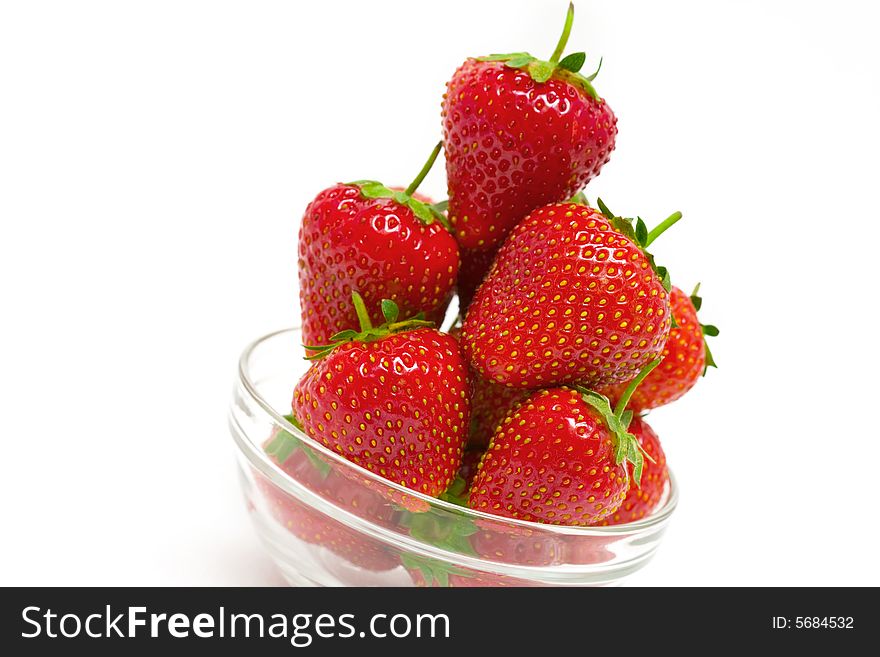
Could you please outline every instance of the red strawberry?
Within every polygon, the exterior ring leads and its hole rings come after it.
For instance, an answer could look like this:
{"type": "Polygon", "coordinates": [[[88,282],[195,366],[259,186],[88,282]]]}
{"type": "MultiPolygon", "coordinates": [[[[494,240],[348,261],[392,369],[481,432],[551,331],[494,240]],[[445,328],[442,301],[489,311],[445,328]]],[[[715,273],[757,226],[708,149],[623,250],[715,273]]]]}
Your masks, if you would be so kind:
{"type": "Polygon", "coordinates": [[[521,402],[530,395],[531,391],[518,388],[507,387],[474,373],[472,377],[473,385],[473,391],[471,399],[471,415],[468,444],[470,448],[485,449],[500,424],[517,403],[521,402]]]}
{"type": "Polygon", "coordinates": [[[481,529],[472,536],[471,542],[478,554],[489,560],[525,566],[544,566],[564,564],[597,564],[610,560],[614,555],[608,548],[608,544],[614,541],[614,536],[548,535],[540,532],[531,532],[519,527],[498,528],[494,529],[481,529]]]}
{"type": "Polygon", "coordinates": [[[381,322],[381,299],[396,301],[405,317],[422,312],[435,321],[441,320],[453,292],[458,270],[458,249],[454,239],[444,226],[446,219],[438,210],[414,197],[415,189],[424,177],[439,152],[439,144],[421,173],[404,192],[397,192],[371,180],[336,185],[321,192],[307,208],[302,221],[299,238],[299,265],[300,299],[303,316],[303,338],[306,345],[326,344],[336,332],[357,328],[358,320],[349,302],[353,289],[362,294],[371,318],[381,322]]]}
{"type": "MultiPolygon", "coordinates": [[[[693,387],[709,366],[716,366],[704,337],[718,335],[718,329],[710,325],[701,325],[696,314],[701,305],[698,285],[690,298],[676,286],[672,288],[670,299],[672,315],[678,325],[671,328],[669,336],[662,353],[661,365],[648,376],[635,392],[628,407],[635,412],[651,409],[673,402],[681,397],[693,387]]],[[[622,393],[626,384],[620,384],[601,391],[615,401],[622,393]]]]}
{"type": "MultiPolygon", "coordinates": [[[[485,451],[488,444],[497,427],[515,404],[529,396],[530,391],[501,385],[483,377],[471,369],[470,373],[471,389],[471,399],[469,436],[467,446],[469,450],[485,451]]],[[[449,334],[461,342],[461,327],[456,325],[449,330],[449,334]]]]}
{"type": "Polygon", "coordinates": [[[358,465],[402,486],[436,497],[446,490],[460,466],[469,421],[468,372],[455,338],[425,326],[428,322],[418,320],[398,321],[398,307],[388,299],[382,302],[387,322],[379,327],[372,327],[362,299],[354,292],[352,296],[362,331],[344,331],[334,336],[335,343],[319,349],[316,362],[295,387],[292,410],[309,436],[358,465]]]}
{"type": "Polygon", "coordinates": [[[478,287],[482,282],[495,256],[497,249],[482,251],[471,249],[460,249],[460,265],[457,283],[457,292],[459,300],[459,312],[464,317],[478,287]]]}
{"type": "Polygon", "coordinates": [[[584,53],[573,53],[561,60],[573,19],[573,6],[569,7],[563,34],[549,61],[539,61],[526,52],[467,59],[448,82],[442,108],[449,200],[449,217],[460,245],[465,249],[491,250],[499,244],[518,221],[536,207],[570,198],[599,173],[614,147],[617,132],[616,119],[606,102],[598,96],[591,83],[596,74],[586,77],[578,73],[584,62],[584,53]]]}
{"type": "Polygon", "coordinates": [[[624,462],[633,463],[633,480],[638,485],[642,473],[643,458],[635,437],[625,429],[632,414],[624,410],[629,394],[660,360],[654,360],[634,380],[615,412],[611,409],[608,399],[590,390],[563,387],[544,390],[534,393],[506,418],[492,439],[470,490],[468,504],[471,508],[503,516],[551,524],[578,525],[597,524],[618,509],[627,494],[630,482],[624,462]]]}
{"type": "Polygon", "coordinates": [[[625,219],[610,219],[595,209],[576,203],[549,204],[534,211],[516,226],[499,251],[465,318],[462,331],[463,350],[473,368],[485,377],[510,387],[533,388],[576,382],[591,387],[627,381],[662,352],[670,327],[668,276],[643,249],[680,216],[678,212],[648,235],[640,219],[638,236],[625,219]]]}
{"type": "Polygon", "coordinates": [[[635,521],[644,518],[657,508],[663,496],[669,477],[666,458],[657,435],[643,419],[636,415],[632,419],[627,430],[635,436],[645,453],[654,460],[646,459],[639,486],[631,485],[622,505],[613,513],[598,524],[604,525],[616,525],[635,521]]]}
{"type": "MultiPolygon", "coordinates": [[[[262,475],[256,473],[257,485],[263,495],[271,515],[290,532],[305,542],[322,546],[347,561],[367,570],[379,572],[392,569],[399,565],[399,558],[373,539],[357,532],[287,493],[262,475]]],[[[396,509],[376,493],[338,473],[288,431],[277,431],[266,443],[265,450],[288,476],[345,510],[355,514],[375,524],[391,526],[396,509]]]]}
{"type": "Polygon", "coordinates": [[[467,449],[464,454],[461,467],[458,474],[464,482],[465,486],[465,491],[469,489],[477,472],[480,462],[485,451],[480,449],[467,449]]]}

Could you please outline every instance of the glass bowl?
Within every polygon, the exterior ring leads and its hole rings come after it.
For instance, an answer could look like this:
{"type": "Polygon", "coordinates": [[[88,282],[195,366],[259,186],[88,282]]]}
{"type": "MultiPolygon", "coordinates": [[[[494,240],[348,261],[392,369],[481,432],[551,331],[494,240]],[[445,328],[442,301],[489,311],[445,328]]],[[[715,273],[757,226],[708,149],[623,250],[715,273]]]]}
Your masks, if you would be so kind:
{"type": "Polygon", "coordinates": [[[286,580],[293,585],[346,586],[593,586],[613,584],[644,566],[656,551],[678,500],[673,476],[658,509],[646,519],[623,525],[591,528],[555,526],[502,518],[429,497],[387,481],[321,446],[287,421],[294,386],[310,365],[303,357],[300,330],[288,329],[267,335],[248,346],[242,354],[229,417],[230,430],[236,444],[241,483],[248,508],[259,537],[286,580]],[[278,436],[287,449],[294,447],[281,466],[265,449],[278,436]],[[406,509],[394,501],[407,499],[406,509]]]}

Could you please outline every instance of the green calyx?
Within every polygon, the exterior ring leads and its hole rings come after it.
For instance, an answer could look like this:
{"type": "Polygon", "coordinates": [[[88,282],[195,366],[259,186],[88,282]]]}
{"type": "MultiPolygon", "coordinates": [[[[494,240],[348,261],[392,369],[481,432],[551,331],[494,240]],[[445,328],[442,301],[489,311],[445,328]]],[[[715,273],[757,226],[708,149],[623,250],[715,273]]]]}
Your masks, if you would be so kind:
{"type": "Polygon", "coordinates": [[[644,465],[645,456],[653,462],[652,457],[644,451],[634,434],[629,432],[628,428],[633,416],[632,411],[626,409],[627,404],[638,386],[650,372],[660,364],[662,358],[657,358],[646,365],[629,384],[617,404],[612,410],[610,400],[604,395],[580,386],[573,386],[582,396],[583,401],[599,413],[608,429],[611,433],[615,448],[615,463],[619,465],[625,462],[631,463],[633,467],[632,479],[639,487],[644,465]]]}
{"type": "MultiPolygon", "coordinates": [[[[704,337],[705,361],[705,366],[703,372],[704,377],[709,367],[718,368],[710,349],[706,337],[714,337],[719,335],[719,329],[715,326],[700,323],[701,330],[704,337]]],[[[690,297],[690,299],[696,311],[699,312],[702,306],[702,299],[699,295],[700,283],[698,283],[690,297]]]]}
{"type": "Polygon", "coordinates": [[[466,481],[460,475],[456,475],[449,487],[439,497],[439,499],[455,504],[462,507],[467,507],[467,488],[466,481]]]}
{"type": "MultiPolygon", "coordinates": [[[[326,477],[330,470],[329,464],[319,457],[311,448],[307,446],[298,438],[286,430],[281,428],[272,438],[265,448],[265,452],[270,456],[274,457],[278,464],[283,465],[296,450],[302,450],[310,463],[322,477],[326,477]]],[[[288,422],[300,431],[304,432],[304,426],[292,414],[283,416],[288,422]]]]}
{"type": "MultiPolygon", "coordinates": [[[[614,229],[631,239],[644,253],[648,260],[650,265],[660,279],[664,288],[667,292],[671,292],[671,280],[667,268],[656,264],[653,255],[646,250],[658,237],[682,218],[682,213],[677,211],[669,216],[653,229],[649,231],[641,217],[629,218],[614,215],[600,197],[596,202],[600,211],[608,218],[614,229]]],[[[676,326],[675,321],[673,316],[673,325],[676,326]]]]}
{"type": "MultiPolygon", "coordinates": [[[[463,516],[453,515],[440,516],[432,513],[414,513],[405,511],[400,524],[409,528],[410,535],[417,540],[456,554],[477,555],[468,538],[478,530],[472,519],[463,516]]],[[[449,587],[449,576],[453,574],[467,576],[468,572],[461,569],[448,562],[406,553],[402,558],[403,565],[407,568],[421,572],[427,586],[437,585],[443,587],[449,587]]]]}
{"type": "Polygon", "coordinates": [[[390,189],[380,182],[372,180],[359,180],[347,184],[359,187],[363,196],[368,199],[385,198],[392,199],[396,202],[409,208],[413,213],[423,224],[428,225],[438,222],[451,232],[451,227],[444,213],[446,201],[433,205],[422,202],[412,196],[431,169],[437,158],[442,147],[442,140],[435,147],[422,169],[416,177],[404,191],[398,191],[390,189]]]}
{"type": "Polygon", "coordinates": [[[592,84],[601,67],[601,59],[595,72],[588,76],[581,75],[580,71],[586,60],[585,52],[577,52],[561,57],[569,38],[574,18],[574,5],[570,2],[562,34],[554,51],[549,60],[540,60],[526,52],[520,52],[504,54],[495,54],[478,58],[479,61],[494,61],[503,62],[507,67],[525,70],[535,82],[543,83],[555,76],[581,89],[595,100],[601,100],[592,84]]]}
{"type": "Polygon", "coordinates": [[[589,207],[590,205],[589,201],[583,191],[580,191],[565,202],[589,207]]]}
{"type": "Polygon", "coordinates": [[[360,332],[350,329],[342,331],[332,336],[329,343],[325,345],[303,345],[305,349],[314,352],[312,356],[306,356],[306,360],[317,360],[326,356],[339,346],[346,343],[355,341],[364,342],[373,342],[389,335],[426,327],[433,327],[434,323],[424,319],[424,314],[420,313],[409,319],[399,320],[399,307],[393,300],[383,299],[381,303],[382,312],[386,321],[379,326],[373,327],[364,300],[358,292],[352,291],[352,300],[360,325],[360,332]]]}

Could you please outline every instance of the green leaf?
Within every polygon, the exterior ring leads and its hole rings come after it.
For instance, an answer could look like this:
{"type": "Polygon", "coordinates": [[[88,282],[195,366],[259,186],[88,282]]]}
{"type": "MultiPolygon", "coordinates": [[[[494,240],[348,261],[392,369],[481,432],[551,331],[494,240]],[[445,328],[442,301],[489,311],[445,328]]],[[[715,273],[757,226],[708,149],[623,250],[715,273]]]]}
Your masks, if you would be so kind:
{"type": "Polygon", "coordinates": [[[633,411],[628,409],[622,414],[620,421],[624,428],[628,428],[631,423],[633,416],[633,411]]]}
{"type": "Polygon", "coordinates": [[[718,367],[716,363],[709,347],[708,343],[704,338],[705,356],[705,364],[703,374],[704,377],[709,367],[717,368],[718,367]]]}
{"type": "Polygon", "coordinates": [[[528,69],[530,75],[535,82],[543,83],[550,79],[556,67],[554,64],[544,61],[536,60],[529,64],[528,69]]]}
{"type": "MultiPolygon", "coordinates": [[[[304,444],[302,440],[283,429],[277,432],[265,449],[266,453],[275,458],[276,462],[283,465],[294,451],[301,449],[313,467],[322,477],[326,477],[330,470],[330,465],[316,454],[311,448],[304,444]]],[[[291,414],[283,417],[300,431],[304,431],[302,424],[291,414]]]]}
{"type": "Polygon", "coordinates": [[[369,318],[363,301],[357,293],[353,293],[353,303],[358,298],[360,305],[356,302],[354,307],[359,308],[358,315],[364,314],[363,328],[360,332],[349,329],[339,332],[331,337],[329,344],[321,345],[303,345],[305,349],[314,353],[304,358],[309,361],[318,360],[328,356],[335,349],[341,345],[352,341],[367,342],[374,342],[394,333],[414,330],[418,328],[436,326],[435,322],[425,320],[423,312],[404,320],[399,320],[399,307],[391,300],[382,300],[381,306],[385,321],[379,326],[367,326],[369,318]]]}
{"type": "Polygon", "coordinates": [[[409,198],[406,204],[420,221],[426,225],[430,225],[438,221],[446,230],[451,231],[451,226],[445,216],[433,206],[424,203],[414,198],[409,198]]]}
{"type": "Polygon", "coordinates": [[[701,325],[703,334],[714,337],[719,335],[719,329],[712,325],[701,325]]]}
{"type": "Polygon", "coordinates": [[[671,292],[671,279],[668,271],[666,267],[660,266],[656,266],[656,272],[658,276],[661,280],[662,285],[666,292],[671,292]]]}
{"type": "Polygon", "coordinates": [[[579,191],[566,202],[573,203],[586,206],[591,206],[589,202],[583,191],[579,191]]]}
{"type": "Polygon", "coordinates": [[[608,398],[600,393],[581,387],[575,386],[574,388],[581,393],[583,401],[597,411],[614,438],[615,446],[615,462],[618,464],[625,460],[628,450],[628,445],[625,435],[627,431],[623,427],[620,419],[615,415],[608,398]]]}
{"type": "Polygon", "coordinates": [[[445,212],[448,208],[448,200],[444,200],[434,204],[432,207],[439,213],[445,212]]]}
{"type": "Polygon", "coordinates": [[[440,587],[449,587],[450,583],[449,575],[457,575],[465,577],[471,577],[470,573],[450,563],[438,560],[420,556],[410,553],[401,554],[401,562],[404,567],[409,570],[415,570],[421,573],[425,581],[425,586],[431,587],[435,583],[440,587]]]}
{"type": "Polygon", "coordinates": [[[504,61],[519,57],[531,57],[530,53],[524,52],[515,52],[517,53],[499,54],[493,54],[486,56],[475,58],[479,61],[504,61]]]}
{"type": "Polygon", "coordinates": [[[439,515],[431,512],[419,513],[405,512],[400,522],[409,529],[412,537],[442,549],[463,554],[475,555],[476,553],[469,541],[469,537],[478,531],[475,523],[467,517],[449,514],[439,515]]]}
{"type": "Polygon", "coordinates": [[[646,225],[644,221],[639,216],[636,221],[636,226],[635,230],[636,240],[639,246],[644,248],[648,235],[648,230],[646,225]]]}
{"type": "Polygon", "coordinates": [[[561,60],[558,65],[559,67],[570,71],[576,74],[583,66],[586,59],[586,54],[583,52],[576,52],[568,55],[561,60]]]}
{"type": "Polygon", "coordinates": [[[605,204],[601,198],[597,198],[597,204],[602,214],[606,216],[610,220],[614,220],[615,216],[605,204]]]}
{"type": "Polygon", "coordinates": [[[280,464],[284,464],[293,452],[300,447],[300,440],[285,430],[281,430],[276,433],[265,449],[266,453],[274,458],[280,464]]]}
{"type": "Polygon", "coordinates": [[[393,300],[387,299],[383,299],[381,302],[381,307],[383,315],[387,323],[390,324],[397,322],[399,315],[399,307],[393,300]]]}
{"type": "Polygon", "coordinates": [[[589,82],[590,82],[594,81],[601,69],[603,61],[603,57],[600,57],[600,61],[597,68],[594,73],[593,72],[590,76],[586,76],[585,79],[589,82]]]}
{"type": "Polygon", "coordinates": [[[627,458],[633,465],[632,478],[638,488],[640,485],[644,464],[644,457],[637,439],[632,434],[628,434],[631,439],[628,442],[628,451],[627,458]]]}
{"type": "Polygon", "coordinates": [[[677,328],[680,326],[679,325],[674,314],[675,313],[671,313],[671,328],[677,328]]]}
{"type": "Polygon", "coordinates": [[[529,55],[523,55],[514,57],[504,62],[506,66],[512,68],[521,68],[526,66],[537,60],[535,58],[529,55]]]}
{"type": "Polygon", "coordinates": [[[444,493],[439,496],[440,499],[463,507],[467,507],[467,493],[466,482],[460,475],[456,475],[452,482],[444,493]]]}
{"type": "Polygon", "coordinates": [[[362,195],[366,198],[391,198],[394,196],[395,192],[391,190],[381,183],[377,181],[360,181],[350,184],[357,185],[360,189],[362,195]]]}
{"type": "Polygon", "coordinates": [[[634,242],[637,242],[636,234],[629,219],[621,217],[614,217],[610,222],[613,228],[634,242]]]}
{"type": "Polygon", "coordinates": [[[690,299],[696,311],[700,311],[702,304],[702,298],[696,295],[690,295],[690,299]]]}

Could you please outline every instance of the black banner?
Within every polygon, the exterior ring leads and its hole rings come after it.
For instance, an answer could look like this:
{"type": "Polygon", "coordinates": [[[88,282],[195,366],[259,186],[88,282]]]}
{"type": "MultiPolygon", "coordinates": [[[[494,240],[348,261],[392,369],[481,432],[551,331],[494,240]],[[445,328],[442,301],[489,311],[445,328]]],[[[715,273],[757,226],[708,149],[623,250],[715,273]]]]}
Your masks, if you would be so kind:
{"type": "Polygon", "coordinates": [[[586,655],[593,646],[631,651],[698,650],[806,647],[837,650],[864,645],[873,633],[879,616],[873,590],[853,589],[409,589],[20,589],[3,590],[1,646],[6,654],[57,654],[79,648],[91,655],[116,654],[136,646],[176,655],[227,647],[267,654],[336,654],[358,650],[378,650],[382,654],[429,655],[455,650],[485,650],[487,654],[545,655],[575,648],[586,655]]]}

